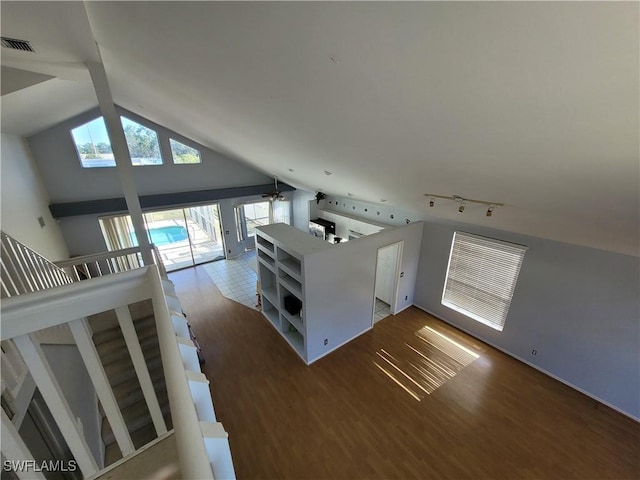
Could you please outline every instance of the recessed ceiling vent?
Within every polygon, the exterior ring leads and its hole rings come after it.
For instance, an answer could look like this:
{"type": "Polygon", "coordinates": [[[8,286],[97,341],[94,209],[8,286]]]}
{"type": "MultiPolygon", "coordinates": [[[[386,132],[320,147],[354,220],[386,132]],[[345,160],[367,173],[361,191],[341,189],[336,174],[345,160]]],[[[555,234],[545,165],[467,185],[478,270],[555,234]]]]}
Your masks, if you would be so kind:
{"type": "Polygon", "coordinates": [[[29,42],[24,40],[14,39],[5,37],[1,37],[1,43],[3,47],[22,51],[35,52],[35,51],[29,42]]]}

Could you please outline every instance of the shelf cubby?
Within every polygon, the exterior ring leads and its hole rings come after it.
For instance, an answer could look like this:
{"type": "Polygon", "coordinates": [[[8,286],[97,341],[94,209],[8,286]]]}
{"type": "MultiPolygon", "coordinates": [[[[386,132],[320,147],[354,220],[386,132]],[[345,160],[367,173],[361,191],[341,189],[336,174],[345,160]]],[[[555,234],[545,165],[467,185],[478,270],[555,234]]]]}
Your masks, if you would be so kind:
{"type": "Polygon", "coordinates": [[[258,249],[257,253],[260,260],[273,268],[275,268],[275,260],[264,251],[260,249],[258,249]]]}
{"type": "Polygon", "coordinates": [[[302,266],[301,261],[284,250],[278,247],[276,255],[279,266],[286,270],[288,274],[299,281],[301,280],[302,276],[302,266]]]}
{"type": "Polygon", "coordinates": [[[279,269],[278,271],[279,275],[279,279],[282,284],[291,291],[294,295],[300,299],[302,299],[303,295],[302,285],[301,282],[294,278],[283,270],[279,269]]]}
{"type": "Polygon", "coordinates": [[[274,253],[275,249],[274,243],[267,239],[267,238],[257,235],[256,238],[256,244],[264,250],[268,252],[274,253]]]}
{"type": "Polygon", "coordinates": [[[267,297],[272,303],[276,303],[278,298],[277,293],[277,281],[275,273],[264,264],[261,261],[258,265],[259,271],[260,285],[261,291],[263,296],[267,297]]]}
{"type": "Polygon", "coordinates": [[[280,331],[280,324],[279,311],[271,301],[263,295],[262,300],[262,311],[265,317],[280,331]]]}
{"type": "MultiPolygon", "coordinates": [[[[281,313],[282,317],[289,323],[292,324],[301,335],[304,336],[304,326],[302,318],[300,315],[293,315],[289,314],[286,310],[282,310],[281,313]]],[[[287,322],[283,322],[283,325],[287,322]]]]}
{"type": "Polygon", "coordinates": [[[305,342],[304,337],[291,322],[283,318],[283,322],[282,335],[287,341],[302,358],[306,357],[305,356],[305,342]],[[291,328],[292,325],[295,328],[291,328]]]}

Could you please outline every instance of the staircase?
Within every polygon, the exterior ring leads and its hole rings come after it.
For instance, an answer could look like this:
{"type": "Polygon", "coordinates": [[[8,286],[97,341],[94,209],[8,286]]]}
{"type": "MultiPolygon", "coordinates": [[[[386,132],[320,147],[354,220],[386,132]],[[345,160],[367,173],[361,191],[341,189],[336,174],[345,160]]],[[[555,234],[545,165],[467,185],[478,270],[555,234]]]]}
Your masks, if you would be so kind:
{"type": "MultiPolygon", "coordinates": [[[[93,334],[93,340],[115,396],[136,449],[145,445],[156,438],[157,434],[139,382],[121,329],[114,311],[108,311],[88,318],[93,334]]],[[[152,305],[150,299],[130,305],[129,309],[156,395],[168,430],[172,428],[169,405],[152,305]]],[[[123,457],[106,416],[101,408],[102,418],[102,438],[105,445],[105,467],[123,457]]]]}
{"type": "Polygon", "coordinates": [[[180,479],[235,478],[227,432],[216,418],[209,382],[200,370],[199,347],[194,341],[172,282],[168,280],[157,251],[145,252],[157,263],[145,265],[139,247],[76,258],[54,264],[1,231],[2,246],[0,268],[1,311],[3,323],[0,338],[2,345],[2,455],[18,478],[26,478],[19,465],[31,465],[28,478],[45,478],[41,472],[33,471],[36,462],[19,431],[21,416],[14,407],[27,405],[30,397],[21,396],[23,386],[28,384],[38,388],[54,422],[70,451],[79,474],[85,479],[142,478],[166,464],[174,464],[180,479]],[[104,459],[89,447],[82,424],[70,408],[65,390],[61,387],[41,346],[55,339],[55,343],[74,343],[85,367],[99,401],[102,417],[101,437],[105,446],[104,459]]]}

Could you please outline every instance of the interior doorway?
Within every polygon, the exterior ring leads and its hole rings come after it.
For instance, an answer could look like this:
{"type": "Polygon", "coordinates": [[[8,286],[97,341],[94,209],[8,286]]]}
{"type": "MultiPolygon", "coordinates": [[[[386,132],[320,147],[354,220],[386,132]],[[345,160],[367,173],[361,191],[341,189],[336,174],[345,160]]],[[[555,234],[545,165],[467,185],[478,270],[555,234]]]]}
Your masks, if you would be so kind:
{"type": "Polygon", "coordinates": [[[375,287],[373,322],[374,323],[392,314],[396,314],[396,307],[398,284],[403,246],[404,242],[402,241],[379,248],[377,252],[375,287]]]}

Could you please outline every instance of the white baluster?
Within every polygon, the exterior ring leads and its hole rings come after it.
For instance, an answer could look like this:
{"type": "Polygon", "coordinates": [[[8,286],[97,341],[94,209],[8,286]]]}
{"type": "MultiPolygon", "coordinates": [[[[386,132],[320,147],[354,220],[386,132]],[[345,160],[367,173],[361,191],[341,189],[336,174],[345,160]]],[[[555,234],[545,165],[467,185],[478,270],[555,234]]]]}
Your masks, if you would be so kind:
{"type": "Polygon", "coordinates": [[[199,421],[204,422],[216,422],[216,418],[214,408],[211,397],[211,392],[209,388],[209,382],[205,376],[205,375],[200,372],[186,371],[187,378],[192,398],[195,406],[199,421]]]}
{"type": "Polygon", "coordinates": [[[80,319],[69,322],[69,326],[79,351],[82,357],[99,399],[113,432],[118,445],[122,453],[123,457],[135,451],[135,449],[122,414],[120,410],[95,346],[92,339],[90,328],[86,319],[80,319]]]}
{"type": "Polygon", "coordinates": [[[213,470],[215,480],[228,479],[236,479],[227,433],[224,429],[221,423],[200,422],[200,428],[204,441],[206,450],[213,470]]]}
{"type": "Polygon", "coordinates": [[[128,307],[124,306],[115,309],[118,320],[137,375],[155,428],[158,435],[165,433],[167,429],[149,373],[142,351],[136,331],[128,307]]]}

